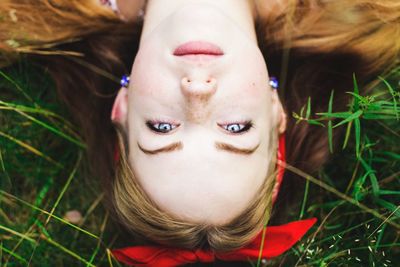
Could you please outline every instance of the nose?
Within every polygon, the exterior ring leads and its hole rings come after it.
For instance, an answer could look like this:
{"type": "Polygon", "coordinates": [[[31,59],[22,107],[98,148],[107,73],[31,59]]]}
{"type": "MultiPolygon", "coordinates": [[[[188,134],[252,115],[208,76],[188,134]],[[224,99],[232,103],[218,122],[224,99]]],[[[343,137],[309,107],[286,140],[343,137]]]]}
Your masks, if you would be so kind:
{"type": "Polygon", "coordinates": [[[207,99],[214,95],[217,89],[217,82],[215,78],[209,77],[199,77],[187,76],[182,78],[181,83],[181,88],[182,92],[186,97],[191,98],[195,97],[196,98],[207,99]]]}

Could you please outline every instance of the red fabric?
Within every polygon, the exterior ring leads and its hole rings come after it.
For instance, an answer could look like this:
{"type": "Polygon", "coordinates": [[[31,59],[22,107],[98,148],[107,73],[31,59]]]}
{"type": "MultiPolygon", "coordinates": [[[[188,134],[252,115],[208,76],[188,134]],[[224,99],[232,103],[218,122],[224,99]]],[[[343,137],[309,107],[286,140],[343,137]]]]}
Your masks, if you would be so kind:
{"type": "Polygon", "coordinates": [[[240,249],[225,253],[217,253],[207,250],[189,250],[159,246],[139,246],[113,250],[113,255],[120,261],[131,266],[142,267],[173,267],[185,264],[199,262],[207,263],[215,261],[215,259],[226,261],[239,261],[258,260],[261,251],[261,258],[269,259],[280,255],[292,247],[315,223],[317,219],[314,218],[305,220],[293,222],[279,226],[269,226],[264,229],[266,231],[264,238],[265,242],[263,248],[261,245],[264,231],[261,231],[257,237],[248,245],[240,249]]]}
{"type": "Polygon", "coordinates": [[[277,175],[275,185],[272,194],[272,199],[273,203],[274,203],[277,197],[279,190],[280,186],[282,182],[285,170],[284,165],[282,165],[286,163],[286,151],[285,136],[283,133],[279,138],[277,157],[278,162],[277,163],[277,175]]]}

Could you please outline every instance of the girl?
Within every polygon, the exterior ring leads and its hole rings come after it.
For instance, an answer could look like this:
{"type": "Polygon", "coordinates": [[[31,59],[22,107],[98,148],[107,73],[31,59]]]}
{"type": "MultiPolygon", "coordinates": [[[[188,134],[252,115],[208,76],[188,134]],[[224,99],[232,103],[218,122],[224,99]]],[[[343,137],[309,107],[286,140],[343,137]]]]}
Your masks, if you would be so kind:
{"type": "MultiPolygon", "coordinates": [[[[326,161],[328,154],[324,130],[296,122],[285,115],[300,110],[310,95],[315,112],[325,110],[329,93],[334,88],[336,109],[342,107],[348,100],[344,92],[351,88],[353,72],[364,85],[378,73],[396,64],[400,43],[398,36],[400,11],[396,0],[368,1],[276,1],[222,0],[218,1],[196,0],[106,1],[14,1],[2,2],[2,64],[12,62],[18,54],[25,53],[48,69],[55,79],[58,91],[82,126],[95,171],[103,177],[109,208],[128,231],[165,247],[141,247],[115,251],[116,257],[126,263],[153,266],[171,266],[196,261],[256,259],[259,253],[269,258],[284,252],[306,232],[315,221],[310,220],[278,229],[278,235],[273,235],[277,227],[259,236],[271,213],[273,194],[280,186],[279,166],[283,166],[283,139],[287,140],[286,162],[308,172],[314,172],[326,161]],[[278,252],[267,250],[282,241],[272,242],[283,230],[291,240],[278,252]],[[115,82],[124,73],[129,74],[114,98],[115,82]],[[282,105],[278,97],[275,81],[270,74],[279,75],[282,105]],[[242,251],[254,243],[256,248],[253,259],[242,251]],[[265,241],[267,251],[262,249],[260,240],[265,241]],[[279,150],[281,154],[280,160],[275,161],[279,150]],[[147,252],[150,257],[142,259],[147,252]]],[[[286,194],[296,188],[296,180],[288,174],[285,178],[280,195],[285,195],[284,202],[291,203],[286,194]]],[[[282,206],[279,195],[273,208],[282,206]]]]}

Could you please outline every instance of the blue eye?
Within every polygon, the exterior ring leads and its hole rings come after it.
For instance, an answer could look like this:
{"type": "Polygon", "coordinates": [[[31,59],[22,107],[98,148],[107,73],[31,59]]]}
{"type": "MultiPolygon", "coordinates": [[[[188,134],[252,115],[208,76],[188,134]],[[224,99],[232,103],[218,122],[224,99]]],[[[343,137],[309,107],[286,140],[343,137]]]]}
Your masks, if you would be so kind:
{"type": "Polygon", "coordinates": [[[239,123],[225,124],[221,124],[220,127],[221,127],[227,131],[231,133],[237,134],[238,133],[242,133],[248,131],[251,127],[252,129],[253,125],[252,122],[249,122],[245,123],[239,123]]]}
{"type": "Polygon", "coordinates": [[[165,122],[153,122],[149,121],[145,123],[150,130],[160,133],[168,133],[170,132],[179,126],[171,123],[165,122]]]}

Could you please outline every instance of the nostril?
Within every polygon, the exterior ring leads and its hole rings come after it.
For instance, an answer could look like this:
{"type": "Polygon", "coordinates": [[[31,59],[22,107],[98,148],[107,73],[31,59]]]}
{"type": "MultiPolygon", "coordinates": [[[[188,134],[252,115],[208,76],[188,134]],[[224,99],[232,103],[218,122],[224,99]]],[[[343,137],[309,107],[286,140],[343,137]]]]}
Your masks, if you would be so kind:
{"type": "Polygon", "coordinates": [[[210,83],[212,81],[209,79],[205,82],[210,83]]]}

